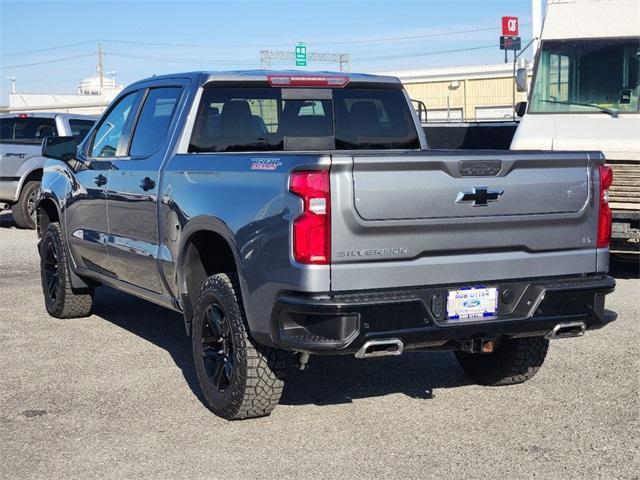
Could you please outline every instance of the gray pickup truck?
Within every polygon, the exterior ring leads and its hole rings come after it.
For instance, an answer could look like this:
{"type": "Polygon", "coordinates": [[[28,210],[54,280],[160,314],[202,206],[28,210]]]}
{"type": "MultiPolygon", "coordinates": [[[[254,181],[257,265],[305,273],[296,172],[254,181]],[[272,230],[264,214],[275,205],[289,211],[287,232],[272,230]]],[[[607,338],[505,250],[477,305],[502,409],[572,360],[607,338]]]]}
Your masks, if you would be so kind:
{"type": "Polygon", "coordinates": [[[41,156],[41,143],[46,136],[73,136],[78,142],[82,141],[97,119],[97,116],[56,113],[39,113],[22,113],[0,114],[0,211],[11,208],[13,217],[19,228],[36,229],[35,202],[40,185],[45,158],[41,156]]]}
{"type": "Polygon", "coordinates": [[[288,359],[303,369],[312,354],[369,358],[398,355],[410,350],[452,349],[468,377],[483,385],[504,385],[528,381],[543,364],[550,339],[577,336],[615,321],[616,314],[604,308],[605,295],[614,289],[615,281],[607,275],[611,215],[606,196],[612,175],[599,152],[430,151],[418,119],[399,80],[390,77],[348,74],[255,71],[222,73],[201,72],[159,76],[132,84],[120,94],[76,151],[74,138],[47,138],[42,153],[48,157],[38,207],[42,283],[47,311],[58,319],[90,315],[95,287],[105,284],[182,313],[187,334],[191,336],[195,368],[206,406],[223,418],[234,419],[269,415],[280,399],[288,359]]]}

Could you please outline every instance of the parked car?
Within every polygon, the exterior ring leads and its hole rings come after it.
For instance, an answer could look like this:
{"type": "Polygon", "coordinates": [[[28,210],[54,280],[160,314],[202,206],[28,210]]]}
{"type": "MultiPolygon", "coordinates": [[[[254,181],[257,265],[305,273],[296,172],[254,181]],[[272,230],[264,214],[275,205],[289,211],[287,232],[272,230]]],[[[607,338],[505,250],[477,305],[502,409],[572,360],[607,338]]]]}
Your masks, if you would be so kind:
{"type": "Polygon", "coordinates": [[[368,75],[255,71],[223,73],[189,73],[154,77],[130,85],[115,100],[77,151],[74,138],[47,138],[42,153],[48,157],[38,209],[42,284],[47,312],[57,318],[86,317],[91,311],[95,287],[105,284],[182,313],[187,334],[191,336],[196,374],[208,409],[225,418],[236,419],[268,415],[280,400],[288,358],[303,369],[311,354],[366,358],[399,355],[408,350],[453,349],[461,366],[472,379],[484,385],[504,385],[528,381],[543,364],[550,339],[577,336],[615,320],[616,313],[604,309],[604,297],[614,289],[615,281],[607,276],[610,227],[607,194],[612,174],[600,152],[429,151],[420,123],[398,78],[368,75]]]}
{"type": "Polygon", "coordinates": [[[22,113],[20,114],[0,114],[0,210],[11,208],[15,223],[21,228],[36,229],[35,203],[40,184],[45,158],[41,156],[41,143],[46,136],[73,136],[78,142],[82,141],[93,125],[97,117],[93,116],[51,113],[22,113]]]}

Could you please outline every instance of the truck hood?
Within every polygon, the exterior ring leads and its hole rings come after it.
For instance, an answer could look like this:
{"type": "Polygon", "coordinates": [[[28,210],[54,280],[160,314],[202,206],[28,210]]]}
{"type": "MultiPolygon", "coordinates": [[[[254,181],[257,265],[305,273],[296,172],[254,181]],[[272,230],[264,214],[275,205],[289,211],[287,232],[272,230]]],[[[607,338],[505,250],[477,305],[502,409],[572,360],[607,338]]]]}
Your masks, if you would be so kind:
{"type": "Polygon", "coordinates": [[[622,114],[617,118],[613,118],[606,114],[598,113],[594,114],[528,114],[521,120],[511,144],[511,150],[546,150],[579,151],[589,150],[602,151],[607,159],[614,160],[640,160],[640,114],[622,114]]]}

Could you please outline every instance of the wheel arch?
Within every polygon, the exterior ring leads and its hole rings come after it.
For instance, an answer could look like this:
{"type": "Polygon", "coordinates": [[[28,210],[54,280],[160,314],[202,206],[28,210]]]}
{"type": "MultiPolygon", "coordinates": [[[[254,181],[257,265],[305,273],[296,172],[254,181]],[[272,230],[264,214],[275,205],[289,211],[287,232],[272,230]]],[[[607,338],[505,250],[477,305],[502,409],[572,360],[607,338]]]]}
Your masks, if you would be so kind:
{"type": "Polygon", "coordinates": [[[34,180],[37,181],[42,181],[44,170],[44,165],[46,158],[37,156],[39,157],[30,157],[28,160],[19,167],[17,174],[20,178],[17,189],[16,188],[15,200],[18,200],[23,189],[27,182],[34,180]]]}
{"type": "Polygon", "coordinates": [[[200,290],[206,278],[216,273],[237,273],[240,283],[241,295],[244,299],[245,283],[234,235],[230,228],[220,219],[210,216],[202,216],[191,219],[183,230],[176,265],[176,283],[183,311],[186,333],[190,335],[193,310],[200,290]]]}
{"type": "Polygon", "coordinates": [[[37,215],[37,229],[38,237],[41,238],[48,225],[53,222],[60,222],[61,214],[57,202],[49,196],[45,196],[40,198],[36,207],[37,215]]]}

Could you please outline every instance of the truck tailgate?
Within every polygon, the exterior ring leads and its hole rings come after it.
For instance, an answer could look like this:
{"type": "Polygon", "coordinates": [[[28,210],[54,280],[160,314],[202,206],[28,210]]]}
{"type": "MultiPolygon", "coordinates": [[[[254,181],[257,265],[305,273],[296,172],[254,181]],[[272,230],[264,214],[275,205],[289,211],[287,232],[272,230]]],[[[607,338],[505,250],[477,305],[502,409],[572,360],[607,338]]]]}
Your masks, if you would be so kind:
{"type": "Polygon", "coordinates": [[[431,151],[407,153],[339,156],[332,157],[332,289],[347,290],[355,286],[370,288],[466,282],[593,272],[597,270],[596,240],[598,205],[594,193],[598,187],[597,166],[605,161],[600,153],[552,152],[474,152],[431,151]]]}

